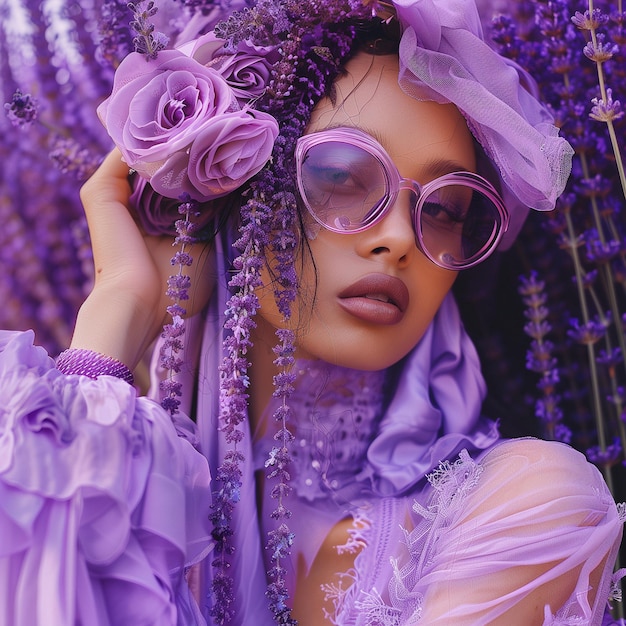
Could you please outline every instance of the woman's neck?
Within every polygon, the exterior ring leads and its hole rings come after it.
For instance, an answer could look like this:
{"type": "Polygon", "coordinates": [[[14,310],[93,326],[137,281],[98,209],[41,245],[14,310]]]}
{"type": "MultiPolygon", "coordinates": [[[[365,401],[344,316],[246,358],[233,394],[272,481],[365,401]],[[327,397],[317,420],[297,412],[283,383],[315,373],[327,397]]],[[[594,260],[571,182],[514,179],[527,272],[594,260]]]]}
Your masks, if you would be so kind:
{"type": "MultiPolygon", "coordinates": [[[[249,392],[249,415],[251,426],[251,431],[257,435],[263,435],[259,428],[263,429],[263,417],[271,401],[274,390],[273,378],[279,372],[274,362],[275,356],[273,349],[277,340],[274,327],[261,317],[256,317],[257,326],[252,335],[253,345],[248,352],[250,385],[249,392]]],[[[351,402],[348,398],[354,394],[359,395],[371,393],[374,403],[380,402],[385,377],[383,372],[360,372],[339,368],[328,380],[326,368],[333,366],[306,358],[302,360],[296,360],[295,367],[302,367],[304,363],[309,363],[305,368],[310,371],[311,364],[317,363],[319,367],[313,366],[315,371],[322,372],[322,378],[328,381],[335,379],[327,388],[325,384],[315,392],[321,394],[316,399],[323,404],[332,397],[336,403],[351,402]]],[[[310,381],[304,385],[314,384],[310,381]]],[[[306,394],[307,390],[300,390],[306,394]]]]}

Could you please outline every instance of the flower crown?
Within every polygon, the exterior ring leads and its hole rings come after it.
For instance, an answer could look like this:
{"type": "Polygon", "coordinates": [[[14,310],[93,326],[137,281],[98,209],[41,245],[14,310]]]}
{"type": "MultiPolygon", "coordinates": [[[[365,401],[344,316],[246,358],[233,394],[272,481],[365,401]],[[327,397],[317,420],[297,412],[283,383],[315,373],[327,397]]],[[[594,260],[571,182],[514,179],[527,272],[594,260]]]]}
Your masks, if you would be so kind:
{"type": "MultiPolygon", "coordinates": [[[[266,0],[234,13],[208,33],[175,49],[166,49],[152,55],[134,51],[123,59],[116,71],[111,95],[98,107],[98,115],[131,170],[140,176],[134,181],[131,202],[145,230],[150,234],[172,233],[177,214],[177,203],[166,200],[190,199],[205,204],[201,222],[211,219],[220,205],[210,203],[242,187],[270,161],[280,124],[267,110],[281,109],[275,104],[303,86],[293,82],[299,55],[294,53],[296,47],[312,47],[320,57],[331,54],[323,47],[315,48],[316,30],[321,28],[325,11],[331,20],[348,17],[361,20],[376,11],[376,7],[352,0],[305,15],[295,3],[266,0]]],[[[385,5],[385,17],[389,19],[389,5],[385,5]]]]}

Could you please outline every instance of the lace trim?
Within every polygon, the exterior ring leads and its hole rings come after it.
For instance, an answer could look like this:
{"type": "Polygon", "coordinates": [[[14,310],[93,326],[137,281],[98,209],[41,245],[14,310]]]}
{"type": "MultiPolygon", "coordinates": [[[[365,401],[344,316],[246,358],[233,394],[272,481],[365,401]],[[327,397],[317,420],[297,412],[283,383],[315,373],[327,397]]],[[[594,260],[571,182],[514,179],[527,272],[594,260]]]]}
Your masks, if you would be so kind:
{"type": "Polygon", "coordinates": [[[366,616],[366,624],[370,624],[378,626],[399,626],[401,611],[386,604],[375,588],[369,593],[361,593],[364,599],[355,603],[355,607],[366,616]]]}
{"type": "Polygon", "coordinates": [[[348,531],[349,538],[346,544],[336,547],[338,555],[342,555],[347,553],[352,554],[358,553],[362,549],[367,547],[367,538],[368,534],[371,530],[371,522],[362,509],[360,509],[354,514],[352,527],[348,531]]]}
{"type": "MultiPolygon", "coordinates": [[[[420,622],[424,610],[422,593],[414,591],[426,568],[432,563],[437,552],[439,539],[454,522],[461,511],[468,496],[479,484],[483,467],[472,459],[467,450],[462,450],[457,460],[440,462],[437,468],[427,476],[433,492],[426,507],[414,500],[412,509],[421,519],[412,530],[403,529],[404,556],[389,559],[393,574],[388,584],[387,597],[379,591],[375,584],[384,564],[383,560],[390,552],[388,544],[390,534],[387,530],[395,520],[401,520],[398,499],[390,498],[381,500],[356,514],[354,527],[346,544],[337,548],[340,554],[365,547],[355,559],[355,567],[348,572],[340,574],[340,584],[321,586],[328,600],[332,600],[334,612],[326,612],[326,619],[336,626],[408,626],[420,622]]],[[[579,626],[589,622],[581,615],[579,602],[574,596],[553,615],[548,605],[544,611],[544,626],[579,626]]],[[[620,580],[626,576],[625,568],[613,573],[609,600],[621,601],[620,580]]],[[[617,504],[620,521],[626,521],[626,504],[617,504]]]]}
{"type": "MultiPolygon", "coordinates": [[[[349,623],[344,620],[338,622],[339,616],[345,616],[346,611],[354,602],[350,600],[355,591],[359,587],[358,583],[361,577],[354,567],[346,573],[338,573],[339,579],[339,584],[322,584],[321,589],[325,595],[325,602],[332,601],[333,609],[332,613],[323,608],[326,619],[335,625],[349,623]],[[345,588],[344,583],[348,584],[345,588]]],[[[354,553],[367,547],[370,543],[372,530],[372,522],[367,513],[367,508],[363,507],[353,513],[353,525],[348,531],[349,538],[345,545],[335,546],[338,554],[354,553]]]]}
{"type": "Polygon", "coordinates": [[[616,571],[613,575],[611,581],[609,596],[609,601],[615,601],[622,602],[622,592],[621,581],[626,575],[626,568],[623,568],[616,571]]]}
{"type": "Polygon", "coordinates": [[[546,605],[544,609],[544,617],[543,626],[587,626],[589,622],[588,619],[578,614],[574,614],[573,611],[577,611],[578,603],[574,600],[573,600],[562,608],[556,615],[553,615],[550,610],[550,606],[546,605]]]}
{"type": "MultiPolygon", "coordinates": [[[[297,417],[289,426],[295,437],[292,448],[291,485],[298,496],[309,502],[337,497],[341,490],[350,488],[356,481],[354,467],[364,467],[368,448],[377,429],[382,410],[384,372],[366,372],[336,367],[321,362],[297,361],[297,378],[290,402],[292,414],[297,417]]],[[[271,427],[266,427],[267,434],[258,441],[263,459],[273,444],[271,427]]],[[[275,399],[264,413],[264,419],[274,411],[275,399]]]]}

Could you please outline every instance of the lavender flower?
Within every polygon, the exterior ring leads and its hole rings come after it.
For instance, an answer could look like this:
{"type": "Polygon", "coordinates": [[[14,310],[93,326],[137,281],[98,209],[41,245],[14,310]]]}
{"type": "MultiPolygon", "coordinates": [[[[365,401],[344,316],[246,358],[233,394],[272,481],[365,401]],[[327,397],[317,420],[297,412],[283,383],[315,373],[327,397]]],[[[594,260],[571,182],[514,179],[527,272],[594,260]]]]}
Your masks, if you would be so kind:
{"type": "Polygon", "coordinates": [[[289,555],[295,538],[294,534],[290,532],[286,525],[282,524],[275,530],[270,532],[267,548],[271,553],[271,561],[275,564],[270,570],[270,574],[272,581],[268,586],[267,595],[270,602],[270,608],[274,614],[276,623],[292,626],[296,626],[297,622],[290,616],[290,608],[287,606],[288,594],[286,590],[285,580],[286,570],[280,566],[281,561],[289,555]]]}
{"type": "Polygon", "coordinates": [[[18,88],[13,95],[10,103],[5,103],[4,107],[8,118],[13,126],[18,127],[22,127],[27,126],[37,119],[38,114],[37,101],[32,95],[23,93],[18,88]]]}
{"type": "Polygon", "coordinates": [[[621,104],[619,100],[613,100],[612,95],[612,89],[608,87],[606,102],[601,98],[593,98],[591,101],[593,105],[590,115],[591,118],[597,121],[604,122],[614,121],[622,117],[624,113],[621,109],[621,104]]]}
{"type": "Polygon", "coordinates": [[[79,181],[84,181],[94,173],[100,163],[100,157],[97,155],[93,155],[89,149],[83,146],[74,139],[62,137],[57,135],[52,139],[49,157],[59,170],[64,174],[71,174],[79,181]]]}
{"type": "Polygon", "coordinates": [[[596,8],[590,13],[588,10],[583,13],[577,10],[571,20],[580,30],[595,30],[608,21],[608,16],[602,13],[600,9],[596,8]]]}
{"type": "Polygon", "coordinates": [[[604,335],[606,331],[606,327],[602,322],[589,320],[581,323],[577,318],[571,318],[569,323],[571,327],[567,334],[578,343],[585,344],[594,344],[600,340],[604,335]]]}
{"type": "Polygon", "coordinates": [[[542,375],[536,386],[543,395],[535,401],[535,415],[543,425],[547,437],[553,439],[560,437],[569,437],[569,430],[561,424],[563,417],[563,413],[560,406],[561,396],[556,392],[560,379],[557,362],[553,355],[554,344],[545,338],[551,330],[551,326],[547,320],[549,312],[546,306],[545,282],[538,280],[537,272],[532,272],[528,277],[520,277],[520,285],[518,289],[526,306],[525,315],[529,322],[525,325],[524,330],[532,339],[527,355],[527,368],[542,375]]]}
{"type": "Polygon", "coordinates": [[[591,41],[586,44],[583,49],[584,55],[589,59],[597,63],[603,63],[611,59],[620,49],[614,44],[604,42],[605,36],[599,33],[595,41],[591,41]]]}
{"type": "Polygon", "coordinates": [[[241,253],[234,263],[237,272],[229,283],[234,292],[227,304],[225,329],[229,334],[224,343],[226,354],[220,366],[220,422],[226,441],[233,446],[218,469],[211,516],[214,527],[215,551],[217,558],[212,562],[215,572],[212,590],[211,613],[218,624],[227,623],[232,613],[230,607],[233,601],[232,582],[228,574],[230,556],[233,552],[231,523],[233,507],[237,501],[241,480],[240,462],[243,458],[237,447],[243,436],[241,425],[247,417],[248,382],[248,362],[245,355],[251,344],[250,333],[255,326],[254,317],[259,305],[255,290],[261,285],[260,271],[263,260],[263,250],[267,242],[267,236],[263,227],[270,221],[271,208],[258,198],[245,204],[241,211],[242,219],[239,238],[234,245],[241,253]]]}
{"type": "Polygon", "coordinates": [[[158,31],[155,34],[155,26],[150,20],[155,16],[158,10],[153,0],[144,0],[137,3],[128,2],[128,7],[134,15],[134,19],[130,24],[131,28],[135,31],[136,35],[133,41],[136,52],[145,56],[147,60],[156,59],[159,51],[163,50],[167,46],[169,39],[165,34],[158,31]]]}
{"type": "Polygon", "coordinates": [[[186,247],[195,242],[193,235],[196,229],[192,219],[198,216],[198,203],[186,195],[182,195],[179,210],[185,218],[176,221],[177,236],[174,241],[174,245],[180,246],[171,259],[171,264],[178,267],[178,272],[168,278],[166,295],[174,302],[167,310],[172,318],[171,324],[165,324],[161,337],[164,341],[161,346],[159,356],[159,364],[168,374],[167,378],[160,383],[159,387],[161,398],[161,405],[173,416],[178,413],[182,391],[182,384],[173,378],[182,369],[183,361],[180,355],[184,348],[183,339],[185,328],[184,316],[187,312],[181,303],[189,299],[189,290],[191,286],[191,278],[183,273],[184,269],[192,265],[193,260],[186,247]]]}
{"type": "Polygon", "coordinates": [[[115,66],[128,54],[133,50],[132,36],[130,26],[133,14],[126,0],[104,0],[101,6],[101,18],[98,24],[99,40],[97,55],[101,62],[115,66]]]}
{"type": "Polygon", "coordinates": [[[620,458],[622,451],[622,447],[618,437],[613,442],[613,443],[605,447],[604,449],[599,446],[594,446],[586,450],[587,457],[592,462],[602,466],[610,466],[616,463],[620,458]]]}

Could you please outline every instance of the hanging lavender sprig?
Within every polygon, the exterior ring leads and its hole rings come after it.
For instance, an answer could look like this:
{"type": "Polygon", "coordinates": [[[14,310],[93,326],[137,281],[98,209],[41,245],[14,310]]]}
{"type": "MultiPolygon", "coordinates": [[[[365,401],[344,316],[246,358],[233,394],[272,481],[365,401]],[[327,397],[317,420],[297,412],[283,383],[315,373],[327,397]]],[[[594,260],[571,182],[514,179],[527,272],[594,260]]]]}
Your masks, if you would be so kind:
{"type": "MultiPolygon", "coordinates": [[[[286,571],[282,564],[289,557],[295,536],[290,530],[287,521],[292,515],[285,502],[291,491],[289,469],[291,462],[290,444],[295,439],[288,426],[291,421],[291,409],[289,402],[296,376],[293,371],[295,347],[295,333],[286,327],[275,331],[280,343],[273,349],[276,356],[274,363],[279,371],[274,377],[274,397],[282,401],[273,415],[278,427],[274,438],[276,442],[265,465],[270,470],[266,479],[277,481],[270,491],[270,496],[276,500],[276,506],[270,516],[279,522],[279,527],[269,532],[266,549],[270,551],[272,566],[268,572],[270,580],[266,591],[276,624],[295,625],[296,621],[291,616],[291,611],[287,605],[289,597],[286,579],[286,571]]],[[[290,319],[291,302],[295,299],[296,286],[295,277],[288,272],[283,271],[279,275],[279,283],[282,288],[278,298],[279,308],[283,313],[285,322],[290,319]]],[[[280,237],[278,242],[274,241],[274,247],[282,245],[283,257],[287,255],[292,257],[296,245],[288,235],[293,232],[283,223],[284,237],[280,237]]],[[[293,261],[289,266],[293,272],[293,261]]]]}
{"type": "Polygon", "coordinates": [[[130,24],[131,28],[135,31],[136,35],[133,39],[135,51],[146,56],[146,60],[155,59],[160,51],[167,46],[169,39],[163,32],[155,31],[155,27],[151,20],[158,11],[153,0],[143,0],[137,3],[128,3],[128,8],[133,12],[133,19],[130,24]]]}
{"type": "Polygon", "coordinates": [[[211,614],[216,624],[226,624],[232,619],[234,612],[232,604],[234,598],[233,580],[230,574],[230,559],[234,551],[231,541],[233,510],[240,497],[243,455],[237,448],[244,436],[241,426],[246,419],[249,382],[247,352],[251,345],[250,333],[256,325],[253,319],[259,307],[259,302],[255,290],[263,284],[259,275],[264,262],[263,252],[268,241],[265,229],[271,221],[271,211],[262,193],[254,191],[253,196],[241,209],[240,238],[232,245],[242,253],[234,261],[235,274],[228,284],[235,292],[227,303],[224,346],[226,353],[220,366],[220,429],[229,448],[215,478],[215,488],[210,518],[213,525],[212,537],[215,541],[211,609],[211,614]]]}
{"type": "Polygon", "coordinates": [[[172,300],[172,304],[166,308],[171,318],[171,322],[165,325],[161,336],[164,340],[160,348],[159,361],[160,366],[167,372],[167,377],[161,381],[159,387],[160,391],[161,405],[173,416],[178,413],[182,391],[182,384],[173,377],[182,370],[183,361],[179,356],[183,349],[183,339],[185,331],[184,317],[187,312],[182,303],[189,299],[189,290],[191,286],[191,279],[184,271],[193,264],[193,259],[187,249],[196,241],[194,234],[196,227],[191,218],[199,216],[198,203],[187,194],[181,196],[179,212],[183,217],[175,222],[177,235],[172,245],[180,247],[171,258],[171,265],[177,266],[178,272],[168,278],[166,295],[172,300]]]}
{"type": "MultiPolygon", "coordinates": [[[[292,513],[285,503],[291,491],[289,469],[291,462],[290,445],[294,438],[289,426],[291,419],[291,409],[289,399],[294,389],[295,375],[293,371],[295,348],[295,334],[289,327],[291,316],[291,306],[296,297],[297,279],[295,268],[295,259],[298,241],[295,229],[297,210],[295,196],[289,191],[274,193],[273,198],[274,213],[271,228],[271,248],[274,270],[277,276],[275,283],[274,295],[279,311],[283,315],[282,326],[276,332],[278,343],[273,349],[276,356],[274,362],[278,371],[273,379],[274,389],[273,396],[279,399],[280,403],[273,416],[278,428],[274,436],[275,443],[266,462],[268,484],[274,483],[269,494],[277,503],[270,516],[278,522],[278,527],[268,533],[266,548],[269,552],[272,566],[268,572],[269,578],[266,594],[276,623],[287,626],[296,624],[287,603],[289,596],[286,581],[286,571],[282,563],[289,557],[295,536],[287,525],[292,513]]],[[[284,141],[275,150],[276,176],[287,176],[287,170],[284,170],[285,146],[290,152],[300,131],[297,123],[283,130],[284,141]]],[[[276,189],[274,173],[268,172],[263,183],[276,189]]]]}
{"type": "MultiPolygon", "coordinates": [[[[274,294],[279,310],[283,317],[283,328],[276,331],[279,341],[274,349],[278,371],[274,379],[274,396],[281,401],[273,417],[277,424],[276,442],[266,462],[267,480],[275,482],[270,493],[277,503],[270,516],[278,522],[278,526],[268,533],[266,548],[271,556],[267,594],[275,622],[282,625],[296,625],[287,603],[289,596],[283,563],[289,556],[295,538],[288,525],[291,512],[285,503],[291,490],[289,468],[291,462],[290,445],[294,437],[289,428],[291,412],[289,401],[295,379],[294,371],[295,335],[289,328],[291,317],[291,306],[296,296],[298,281],[294,266],[298,243],[296,223],[298,213],[295,191],[287,188],[284,181],[291,180],[290,161],[293,157],[296,141],[303,134],[311,109],[311,103],[319,99],[337,71],[337,59],[341,59],[350,51],[355,31],[335,33],[328,29],[323,42],[312,39],[305,44],[292,32],[282,46],[284,63],[279,63],[275,78],[270,84],[271,110],[286,109],[280,139],[275,148],[273,168],[267,173],[263,182],[268,190],[282,187],[284,191],[274,192],[271,249],[274,269],[276,276],[274,294]]],[[[343,9],[337,6],[338,13],[343,9]]]]}
{"type": "Polygon", "coordinates": [[[526,306],[525,315],[528,321],[524,328],[525,333],[532,339],[527,355],[527,368],[542,375],[536,386],[542,395],[535,403],[535,414],[544,426],[544,435],[549,439],[556,439],[568,443],[571,439],[571,431],[562,423],[563,413],[560,406],[561,398],[557,391],[557,386],[560,380],[556,357],[552,355],[554,344],[546,338],[552,328],[548,321],[548,309],[546,308],[547,296],[545,292],[545,283],[537,279],[537,272],[533,271],[529,277],[520,277],[520,283],[519,291],[526,306]]]}

